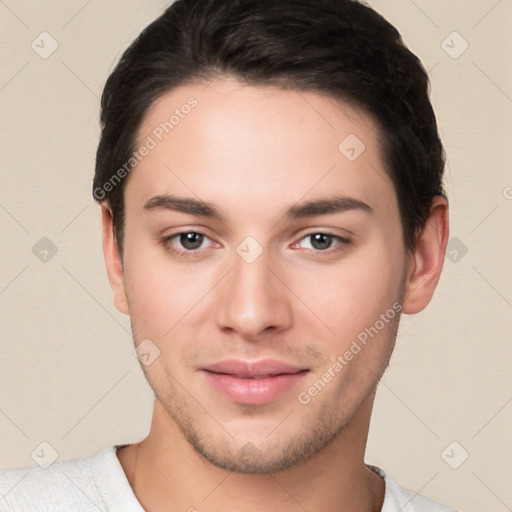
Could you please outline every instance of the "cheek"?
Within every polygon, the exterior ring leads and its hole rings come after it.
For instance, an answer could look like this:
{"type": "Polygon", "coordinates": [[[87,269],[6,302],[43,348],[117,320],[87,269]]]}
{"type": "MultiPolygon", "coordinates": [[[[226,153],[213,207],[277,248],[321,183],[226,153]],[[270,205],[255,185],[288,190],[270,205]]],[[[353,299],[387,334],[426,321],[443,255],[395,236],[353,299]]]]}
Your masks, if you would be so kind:
{"type": "Polygon", "coordinates": [[[293,277],[293,288],[302,303],[303,314],[297,310],[300,319],[306,319],[309,324],[316,323],[319,330],[332,339],[334,344],[339,344],[341,340],[350,341],[366,328],[374,324],[398,299],[401,277],[402,263],[399,257],[399,251],[392,251],[385,240],[378,240],[366,246],[335,265],[316,266],[293,277]]]}
{"type": "Polygon", "coordinates": [[[164,252],[134,247],[130,253],[130,258],[126,260],[125,269],[125,276],[126,290],[132,321],[138,328],[138,332],[143,336],[161,339],[184,319],[208,290],[208,282],[197,271],[193,272],[182,265],[171,264],[164,252]]]}

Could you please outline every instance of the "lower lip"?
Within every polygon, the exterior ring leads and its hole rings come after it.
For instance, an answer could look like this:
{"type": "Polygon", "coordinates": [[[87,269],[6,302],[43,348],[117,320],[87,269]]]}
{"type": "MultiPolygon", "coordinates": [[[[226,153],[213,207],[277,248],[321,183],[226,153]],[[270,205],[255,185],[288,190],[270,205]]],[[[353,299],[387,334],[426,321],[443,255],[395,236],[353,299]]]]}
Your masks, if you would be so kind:
{"type": "Polygon", "coordinates": [[[307,371],[302,371],[292,374],[284,374],[258,379],[249,379],[239,378],[231,375],[206,371],[202,371],[211,386],[231,400],[236,403],[250,405],[262,405],[273,401],[283,394],[295,387],[306,375],[307,371]]]}

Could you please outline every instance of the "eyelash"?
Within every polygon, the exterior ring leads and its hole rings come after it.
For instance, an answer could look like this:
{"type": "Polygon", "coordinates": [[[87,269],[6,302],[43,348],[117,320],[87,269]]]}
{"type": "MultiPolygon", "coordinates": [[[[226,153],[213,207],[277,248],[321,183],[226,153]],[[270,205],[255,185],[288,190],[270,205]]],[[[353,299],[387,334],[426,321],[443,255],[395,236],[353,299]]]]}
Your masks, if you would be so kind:
{"type": "MultiPolygon", "coordinates": [[[[306,249],[307,251],[321,256],[326,255],[331,255],[344,249],[351,244],[350,240],[346,238],[327,231],[315,231],[307,234],[300,238],[299,242],[292,244],[297,245],[300,241],[317,234],[321,234],[329,236],[338,243],[333,248],[329,248],[325,250],[311,249],[306,249]]],[[[186,250],[176,249],[170,245],[171,240],[179,237],[184,234],[192,234],[190,233],[201,235],[207,239],[211,239],[206,234],[200,231],[194,231],[189,231],[179,232],[163,238],[161,242],[165,249],[175,255],[181,257],[197,257],[202,249],[186,250]]]]}
{"type": "Polygon", "coordinates": [[[201,249],[187,250],[176,249],[170,245],[171,240],[179,237],[185,234],[197,234],[209,239],[207,235],[200,231],[193,230],[189,231],[179,232],[169,236],[163,238],[162,243],[165,249],[173,254],[177,256],[184,257],[194,257],[198,255],[201,249]]]}

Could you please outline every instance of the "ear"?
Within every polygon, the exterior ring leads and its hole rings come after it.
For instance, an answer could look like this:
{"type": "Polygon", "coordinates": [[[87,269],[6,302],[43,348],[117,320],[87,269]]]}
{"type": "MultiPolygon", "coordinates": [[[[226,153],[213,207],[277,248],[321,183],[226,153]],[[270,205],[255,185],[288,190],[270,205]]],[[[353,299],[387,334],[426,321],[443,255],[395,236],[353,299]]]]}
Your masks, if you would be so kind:
{"type": "Polygon", "coordinates": [[[114,304],[119,311],[125,314],[129,314],[128,306],[125,288],[124,273],[122,263],[114,233],[112,213],[110,209],[106,204],[101,204],[103,250],[108,277],[114,296],[114,304]]]}
{"type": "Polygon", "coordinates": [[[407,280],[403,305],[403,313],[410,314],[418,313],[429,304],[439,280],[444,261],[449,230],[448,209],[448,204],[445,198],[437,195],[432,202],[430,213],[424,228],[418,235],[413,249],[408,258],[407,280]]]}

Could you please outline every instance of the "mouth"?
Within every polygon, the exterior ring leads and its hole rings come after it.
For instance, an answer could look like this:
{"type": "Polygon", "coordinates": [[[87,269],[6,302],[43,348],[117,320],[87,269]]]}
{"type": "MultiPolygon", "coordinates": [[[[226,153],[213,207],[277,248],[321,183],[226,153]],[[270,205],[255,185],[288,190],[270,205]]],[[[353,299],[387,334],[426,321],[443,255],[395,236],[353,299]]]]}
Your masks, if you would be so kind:
{"type": "Polygon", "coordinates": [[[211,388],[220,393],[234,403],[249,405],[262,405],[276,400],[299,384],[310,370],[275,360],[266,360],[255,362],[236,360],[227,360],[213,364],[201,369],[207,383],[211,388]]]}

